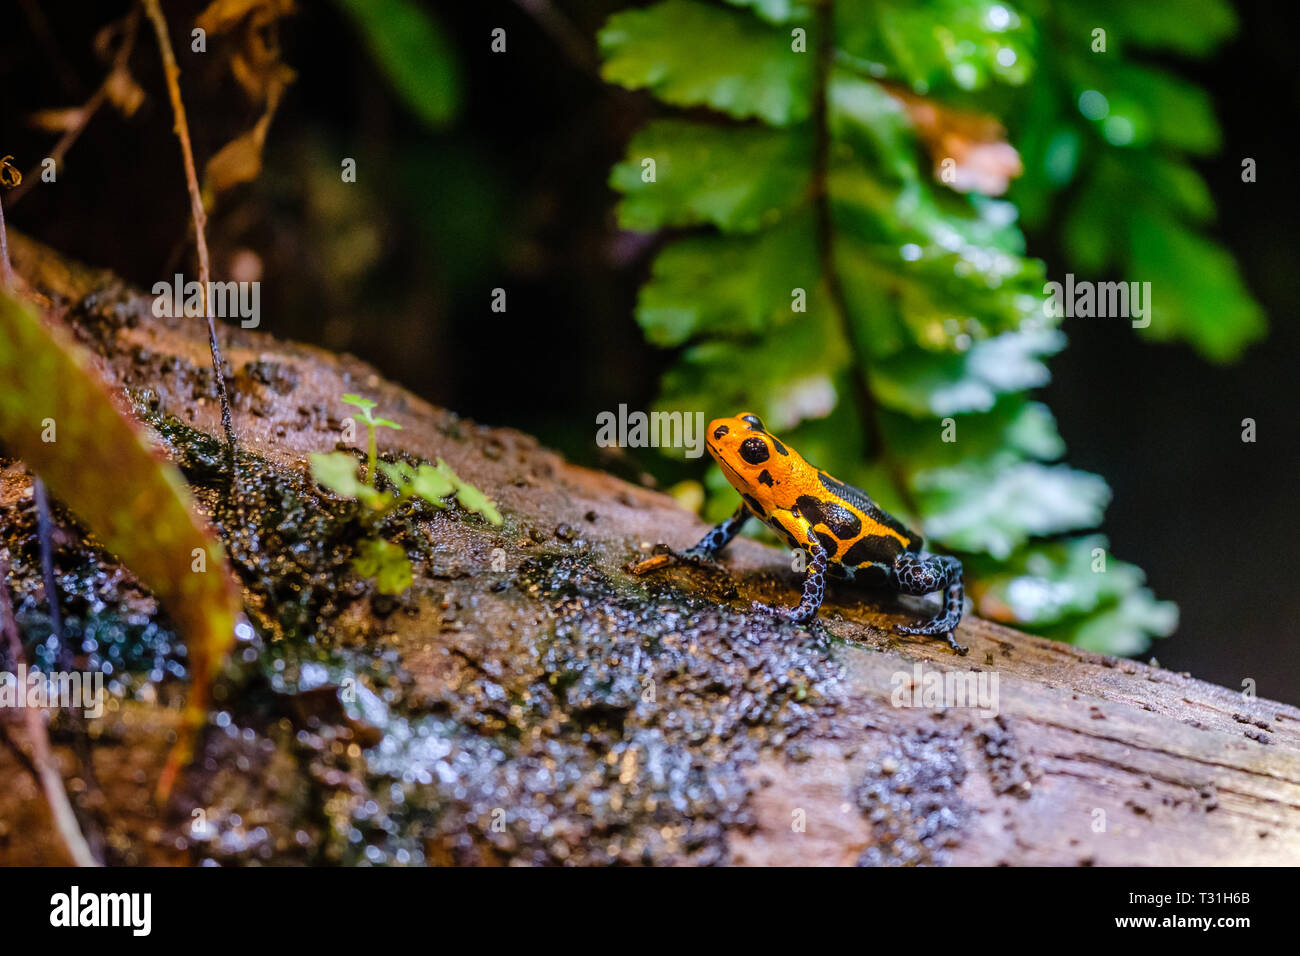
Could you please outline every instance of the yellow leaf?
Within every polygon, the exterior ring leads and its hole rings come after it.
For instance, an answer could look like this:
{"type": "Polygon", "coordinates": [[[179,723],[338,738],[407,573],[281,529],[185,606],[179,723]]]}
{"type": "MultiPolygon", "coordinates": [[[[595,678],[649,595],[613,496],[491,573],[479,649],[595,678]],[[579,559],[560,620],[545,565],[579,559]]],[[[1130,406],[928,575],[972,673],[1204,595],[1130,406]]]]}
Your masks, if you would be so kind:
{"type": "Polygon", "coordinates": [[[121,413],[94,371],[86,354],[57,329],[47,327],[30,308],[0,290],[0,441],[43,479],[53,495],[74,512],[87,528],[152,591],[185,641],[192,681],[177,743],[159,786],[160,795],[168,792],[176,771],[191,758],[195,730],[205,722],[211,682],[232,644],[240,603],[221,545],[193,510],[188,488],[178,470],[158,457],[138,427],[121,413]]]}

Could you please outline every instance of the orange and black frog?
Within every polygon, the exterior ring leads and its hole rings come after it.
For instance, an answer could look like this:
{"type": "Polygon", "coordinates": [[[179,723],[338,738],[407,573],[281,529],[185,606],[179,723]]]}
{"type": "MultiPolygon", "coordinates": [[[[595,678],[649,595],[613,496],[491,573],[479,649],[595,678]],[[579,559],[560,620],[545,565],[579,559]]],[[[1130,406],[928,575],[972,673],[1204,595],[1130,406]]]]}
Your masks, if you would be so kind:
{"type": "Polygon", "coordinates": [[[814,620],[823,601],[826,575],[884,586],[912,596],[944,591],[943,613],[919,626],[897,626],[899,633],[940,637],[961,654],[967,650],[952,637],[963,610],[962,566],[955,557],[930,554],[921,550],[922,538],[878,506],[864,491],[840,481],[812,464],[767,431],[759,417],[748,413],[712,421],[707,430],[707,448],[743,501],[734,514],[710,531],[701,541],[680,556],[692,560],[711,559],[730,542],[752,516],[765,523],[792,547],[805,552],[807,563],[801,603],[792,609],[755,605],[801,626],[814,620]]]}

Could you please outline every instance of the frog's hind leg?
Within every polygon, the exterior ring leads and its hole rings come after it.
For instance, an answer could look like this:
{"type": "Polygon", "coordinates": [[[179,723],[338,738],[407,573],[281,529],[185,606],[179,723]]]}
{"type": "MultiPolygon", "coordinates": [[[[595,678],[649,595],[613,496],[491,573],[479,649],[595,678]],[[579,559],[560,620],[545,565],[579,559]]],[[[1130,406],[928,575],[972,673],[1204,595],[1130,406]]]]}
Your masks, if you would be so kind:
{"type": "Polygon", "coordinates": [[[962,580],[962,566],[955,557],[903,552],[895,560],[891,575],[893,586],[902,593],[920,596],[940,590],[944,590],[944,610],[942,614],[919,626],[897,625],[896,630],[900,633],[912,635],[943,636],[948,644],[960,653],[965,654],[968,648],[956,643],[952,633],[960,621],[963,608],[964,592],[962,580]]]}

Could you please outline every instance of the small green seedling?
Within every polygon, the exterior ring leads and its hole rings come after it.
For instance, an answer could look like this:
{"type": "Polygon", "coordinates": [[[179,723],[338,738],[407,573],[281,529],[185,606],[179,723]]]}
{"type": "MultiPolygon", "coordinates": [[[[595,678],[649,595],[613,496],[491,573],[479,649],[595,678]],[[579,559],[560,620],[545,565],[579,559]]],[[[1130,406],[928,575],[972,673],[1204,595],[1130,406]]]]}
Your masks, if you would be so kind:
{"type": "Polygon", "coordinates": [[[494,526],[502,526],[503,518],[492,502],[479,489],[464,481],[440,458],[436,466],[425,464],[414,466],[402,461],[386,462],[378,461],[375,437],[375,427],[401,428],[396,423],[370,415],[376,402],[348,393],[341,400],[359,408],[370,431],[367,482],[358,477],[356,459],[349,452],[313,453],[309,457],[313,479],[335,494],[361,502],[368,509],[363,519],[376,533],[359,542],[353,564],[360,575],[375,579],[381,594],[401,594],[413,581],[410,563],[403,549],[379,536],[378,531],[383,522],[403,505],[418,498],[440,509],[448,509],[452,497],[464,510],[478,514],[494,526]],[[393,490],[379,489],[376,485],[376,473],[384,475],[393,490]]]}
{"type": "Polygon", "coordinates": [[[355,406],[360,410],[362,421],[366,424],[368,431],[368,456],[367,479],[370,488],[375,488],[375,475],[377,455],[376,427],[387,427],[397,430],[401,430],[402,426],[394,421],[384,418],[374,418],[370,411],[378,406],[375,401],[350,393],[345,393],[340,397],[343,403],[355,406]]]}

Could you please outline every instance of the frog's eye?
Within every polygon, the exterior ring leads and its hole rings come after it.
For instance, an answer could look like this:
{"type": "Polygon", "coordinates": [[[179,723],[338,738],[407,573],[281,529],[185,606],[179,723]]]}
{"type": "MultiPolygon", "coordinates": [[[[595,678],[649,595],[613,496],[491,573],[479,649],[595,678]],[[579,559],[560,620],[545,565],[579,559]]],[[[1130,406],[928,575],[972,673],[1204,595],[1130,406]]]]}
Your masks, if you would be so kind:
{"type": "Polygon", "coordinates": [[[766,444],[761,438],[751,437],[742,442],[739,448],[740,455],[746,462],[752,465],[757,465],[769,460],[770,452],[766,444]]]}
{"type": "Polygon", "coordinates": [[[740,420],[747,422],[753,429],[761,431],[766,431],[764,424],[758,416],[751,414],[742,415],[740,420]]]}

